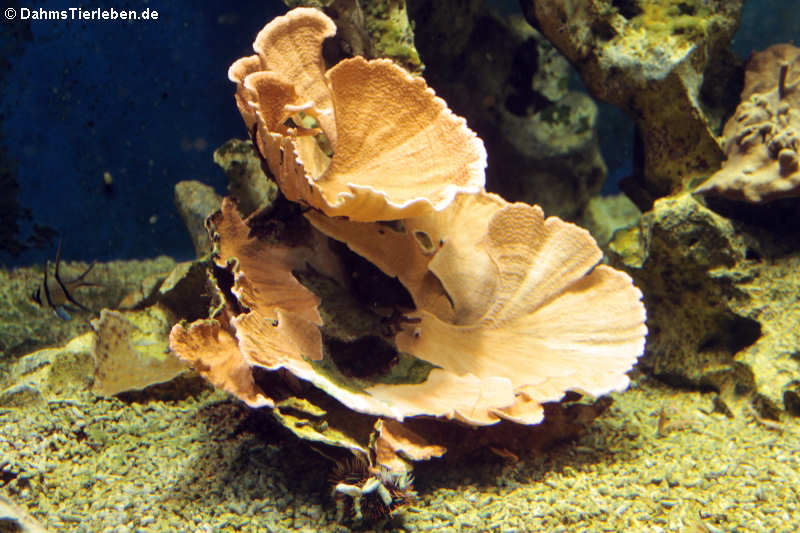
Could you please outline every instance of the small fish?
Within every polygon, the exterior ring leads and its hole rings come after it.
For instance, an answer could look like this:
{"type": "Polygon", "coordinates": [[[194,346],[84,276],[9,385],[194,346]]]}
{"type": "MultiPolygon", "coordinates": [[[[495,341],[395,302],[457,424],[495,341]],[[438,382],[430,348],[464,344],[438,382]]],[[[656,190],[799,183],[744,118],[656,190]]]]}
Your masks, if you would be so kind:
{"type": "Polygon", "coordinates": [[[50,262],[46,261],[43,280],[40,286],[31,294],[30,299],[40,307],[52,309],[57,316],[66,321],[71,318],[67,310],[67,302],[84,311],[92,311],[75,299],[70,293],[80,287],[89,286],[96,286],[96,284],[85,282],[84,279],[94,266],[94,260],[85,271],[73,280],[65,282],[60,278],[60,266],[61,240],[59,240],[55,264],[54,280],[48,277],[49,266],[50,262]]]}

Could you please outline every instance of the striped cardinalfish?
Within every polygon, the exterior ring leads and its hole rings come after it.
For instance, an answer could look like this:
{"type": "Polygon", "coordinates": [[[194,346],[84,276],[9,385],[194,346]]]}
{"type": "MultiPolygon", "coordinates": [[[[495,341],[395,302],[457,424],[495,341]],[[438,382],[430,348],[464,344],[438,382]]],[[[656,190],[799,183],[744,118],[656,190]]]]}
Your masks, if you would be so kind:
{"type": "Polygon", "coordinates": [[[67,311],[68,304],[85,311],[92,311],[72,297],[72,292],[81,287],[97,285],[85,281],[85,278],[94,266],[96,262],[92,262],[86,270],[74,279],[70,281],[65,281],[61,278],[60,269],[61,240],[59,241],[55,263],[54,277],[49,277],[50,261],[45,262],[44,274],[42,282],[33,292],[30,297],[31,301],[43,308],[49,308],[59,317],[67,322],[71,317],[67,311]]]}

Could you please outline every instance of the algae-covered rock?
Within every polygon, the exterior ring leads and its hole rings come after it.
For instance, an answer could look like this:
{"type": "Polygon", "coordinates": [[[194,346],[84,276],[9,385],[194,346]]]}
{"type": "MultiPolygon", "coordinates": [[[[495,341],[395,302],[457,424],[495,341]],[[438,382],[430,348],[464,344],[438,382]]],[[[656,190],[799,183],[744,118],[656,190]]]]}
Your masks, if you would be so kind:
{"type": "Polygon", "coordinates": [[[212,295],[206,292],[208,276],[208,270],[211,266],[211,262],[205,257],[194,261],[188,261],[174,264],[171,270],[150,275],[140,280],[138,285],[125,296],[114,309],[123,310],[142,310],[159,303],[172,312],[174,316],[186,319],[190,319],[206,316],[212,303],[212,295]]]}
{"type": "Polygon", "coordinates": [[[754,226],[726,218],[706,207],[688,193],[656,200],[652,211],[645,214],[638,227],[617,233],[610,246],[619,261],[625,266],[642,289],[648,312],[649,337],[645,354],[639,365],[646,371],[680,385],[709,386],[725,391],[750,395],[757,409],[768,412],[782,404],[784,394],[800,376],[797,354],[800,343],[800,308],[797,304],[800,282],[796,274],[800,266],[800,239],[795,235],[779,235],[754,226]]]}
{"type": "Polygon", "coordinates": [[[213,296],[207,291],[208,285],[208,272],[211,267],[211,261],[207,259],[200,259],[195,261],[178,263],[163,280],[159,286],[154,301],[150,304],[158,303],[171,313],[172,323],[179,319],[193,319],[206,316],[212,304],[213,296]]]}
{"type": "Polygon", "coordinates": [[[77,337],[60,347],[42,349],[22,357],[11,365],[6,381],[9,385],[0,392],[0,405],[8,407],[46,401],[93,397],[90,391],[96,394],[108,396],[127,391],[143,389],[151,385],[168,381],[185,372],[186,367],[166,351],[168,331],[175,319],[165,308],[157,305],[141,311],[120,312],[103,309],[98,319],[92,321],[93,330],[77,337]]]}
{"type": "MultiPolygon", "coordinates": [[[[214,151],[214,162],[222,168],[228,179],[228,191],[237,200],[240,211],[246,215],[266,207],[274,201],[278,193],[277,185],[271,180],[265,178],[257,152],[251,141],[244,141],[236,139],[231,139],[214,151]]],[[[215,210],[220,208],[218,203],[215,210]]]]}
{"type": "Polygon", "coordinates": [[[722,159],[722,151],[715,136],[724,116],[736,103],[730,101],[730,88],[736,85],[738,65],[726,48],[737,27],[743,0],[719,2],[663,0],[619,2],[607,0],[589,0],[578,2],[563,0],[546,1],[526,0],[522,2],[527,19],[537,28],[577,67],[589,91],[599,99],[618,105],[636,120],[641,142],[641,167],[636,183],[654,199],[680,189],[690,177],[716,170],[722,159]]]}
{"type": "Polygon", "coordinates": [[[424,66],[414,45],[413,27],[409,20],[405,0],[372,0],[365,2],[361,2],[365,21],[365,28],[370,40],[374,44],[376,57],[387,57],[398,63],[411,72],[418,74],[422,72],[424,66]]]}
{"type": "MultiPolygon", "coordinates": [[[[0,376],[0,405],[10,406],[46,400],[91,397],[90,390],[101,395],[114,395],[124,391],[140,390],[155,384],[169,381],[185,372],[186,368],[169,353],[167,336],[172,325],[180,318],[191,319],[206,315],[212,303],[212,296],[205,293],[209,265],[205,260],[177,264],[170,273],[150,274],[141,279],[138,288],[131,279],[125,285],[133,291],[120,302],[128,305],[127,311],[119,311],[103,308],[98,317],[85,326],[91,330],[77,336],[62,346],[38,350],[13,361],[6,361],[9,370],[0,376]]],[[[144,273],[175,263],[159,261],[144,262],[132,261],[126,270],[126,262],[116,262],[122,272],[138,273],[142,265],[150,266],[144,273]]],[[[49,318],[54,325],[65,323],[53,316],[49,318]]],[[[103,265],[98,265],[99,271],[109,276],[103,265]]]]}
{"type": "Polygon", "coordinates": [[[584,211],[581,224],[588,229],[601,247],[605,249],[617,230],[635,225],[641,216],[641,212],[629,198],[623,194],[604,196],[594,196],[589,202],[584,211]]]}
{"type": "Polygon", "coordinates": [[[92,325],[95,331],[91,348],[94,362],[94,380],[93,389],[97,394],[109,396],[132,390],[141,390],[151,385],[166,382],[186,371],[187,367],[168,351],[168,334],[176,316],[157,304],[141,311],[120,312],[103,309],[99,318],[92,321],[92,325]]]}
{"type": "Polygon", "coordinates": [[[210,252],[212,245],[204,226],[205,219],[211,214],[218,209],[222,199],[214,192],[213,188],[198,181],[191,181],[181,181],[175,185],[174,196],[175,205],[183,221],[187,228],[193,243],[197,257],[201,257],[210,252]]]}
{"type": "Polygon", "coordinates": [[[414,30],[408,16],[405,0],[283,0],[289,8],[304,7],[314,7],[323,11],[334,20],[337,27],[337,40],[341,43],[342,51],[348,55],[360,55],[369,59],[384,57],[391,59],[413,73],[420,74],[424,66],[414,45],[414,30]]]}
{"type": "Polygon", "coordinates": [[[735,285],[719,281],[721,273],[745,259],[745,246],[730,222],[704,207],[688,194],[657,200],[652,211],[643,216],[639,230],[639,247],[644,248],[643,254],[626,243],[624,248],[612,241],[611,248],[618,253],[625,252],[622,261],[642,289],[648,312],[649,337],[645,354],[639,365],[649,372],[675,381],[698,385],[725,369],[734,371],[734,353],[757,338],[759,331],[758,325],[734,313],[729,303],[740,295],[735,285]]]}
{"type": "Polygon", "coordinates": [[[9,385],[0,392],[0,407],[19,407],[55,399],[71,399],[86,396],[93,380],[94,363],[92,357],[93,333],[89,332],[76,337],[61,347],[42,349],[22,357],[11,366],[6,381],[9,385]]]}
{"type": "Polygon", "coordinates": [[[735,311],[759,324],[761,335],[756,342],[738,353],[736,359],[751,368],[755,376],[757,390],[775,406],[785,405],[786,394],[796,390],[796,382],[800,377],[800,308],[797,301],[800,290],[800,279],[797,274],[800,270],[800,242],[795,238],[792,243],[775,243],[760,241],[756,250],[751,251],[751,255],[756,253],[761,259],[742,262],[728,275],[739,282],[738,287],[746,297],[731,303],[735,311]]]}

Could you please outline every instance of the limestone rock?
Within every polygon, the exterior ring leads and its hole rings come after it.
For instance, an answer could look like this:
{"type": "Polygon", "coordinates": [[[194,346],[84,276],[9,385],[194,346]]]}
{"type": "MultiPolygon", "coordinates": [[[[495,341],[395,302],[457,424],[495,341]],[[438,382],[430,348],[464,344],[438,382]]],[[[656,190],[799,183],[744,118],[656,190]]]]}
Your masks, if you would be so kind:
{"type": "Polygon", "coordinates": [[[677,385],[710,386],[723,391],[749,395],[758,409],[765,408],[764,399],[770,405],[768,410],[783,404],[783,395],[800,376],[797,360],[800,343],[800,308],[796,301],[800,283],[796,273],[800,267],[800,239],[795,235],[778,235],[752,225],[725,218],[704,206],[687,192],[656,201],[652,211],[645,214],[637,227],[617,233],[611,244],[615,260],[624,264],[642,290],[648,311],[649,339],[639,367],[677,385]]]}
{"type": "Polygon", "coordinates": [[[723,133],[727,158],[723,167],[697,189],[699,193],[724,196],[731,199],[757,203],[767,202],[780,198],[800,196],[800,83],[800,48],[787,44],[781,44],[753,54],[748,63],[741,100],[735,114],[726,123],[723,133]]]}
{"type": "Polygon", "coordinates": [[[628,197],[623,194],[596,196],[591,199],[584,212],[581,224],[589,230],[597,241],[599,246],[605,249],[612,238],[616,230],[636,224],[641,216],[641,212],[628,197]]]}
{"type": "Polygon", "coordinates": [[[246,216],[253,212],[266,207],[272,203],[277,196],[278,188],[274,181],[266,179],[256,150],[251,141],[244,141],[236,139],[231,139],[225,143],[214,152],[214,162],[222,168],[228,179],[228,191],[237,200],[239,210],[246,216]]]}
{"type": "Polygon", "coordinates": [[[714,132],[726,110],[725,94],[715,94],[714,86],[725,85],[735,69],[725,68],[732,62],[726,48],[737,27],[743,1],[739,0],[712,3],[696,0],[681,2],[666,0],[626,2],[553,0],[549,1],[525,0],[522,4],[528,20],[544,34],[578,69],[588,89],[597,98],[620,106],[635,119],[641,136],[643,163],[639,184],[654,198],[679,190],[688,177],[715,170],[722,159],[722,152],[715,138],[714,132]]]}
{"type": "Polygon", "coordinates": [[[204,226],[205,219],[220,207],[221,198],[214,192],[213,188],[198,181],[181,181],[175,185],[174,200],[179,213],[191,237],[197,257],[201,257],[211,251],[212,245],[204,226]]]}

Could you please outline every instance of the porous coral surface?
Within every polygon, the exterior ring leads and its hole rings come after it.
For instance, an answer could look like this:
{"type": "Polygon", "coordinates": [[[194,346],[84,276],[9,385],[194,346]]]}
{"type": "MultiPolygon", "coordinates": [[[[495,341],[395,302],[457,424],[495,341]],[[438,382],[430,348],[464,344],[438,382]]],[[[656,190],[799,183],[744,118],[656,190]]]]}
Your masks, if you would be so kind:
{"type": "Polygon", "coordinates": [[[363,221],[400,219],[447,207],[458,192],[476,193],[483,187],[486,153],[482,143],[466,125],[464,119],[453,114],[420,77],[414,77],[388,59],[346,58],[326,71],[321,48],[325,38],[334,35],[336,29],[331,19],[313,8],[297,8],[267,24],[258,34],[253,45],[257,55],[240,58],[229,69],[229,79],[237,84],[236,100],[242,117],[287,199],[316,207],[330,216],[343,216],[363,221]],[[320,142],[319,134],[324,134],[325,142],[320,142]]]}

